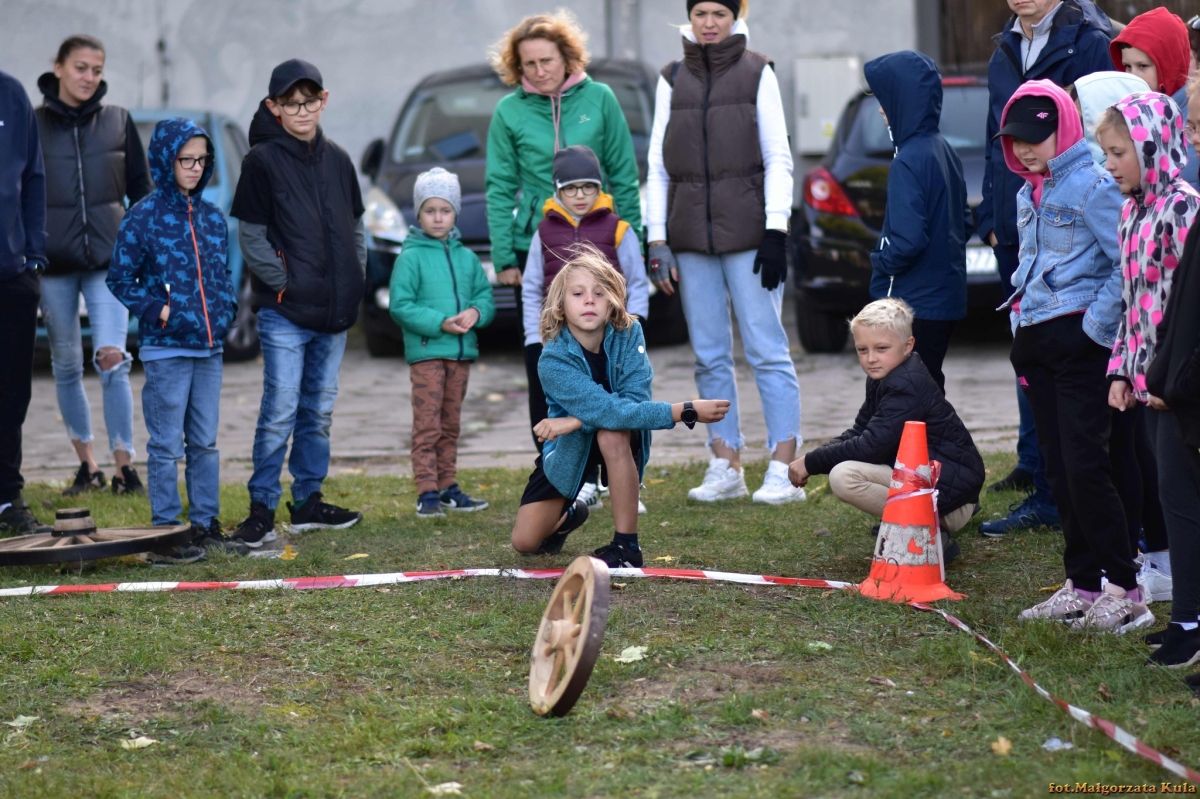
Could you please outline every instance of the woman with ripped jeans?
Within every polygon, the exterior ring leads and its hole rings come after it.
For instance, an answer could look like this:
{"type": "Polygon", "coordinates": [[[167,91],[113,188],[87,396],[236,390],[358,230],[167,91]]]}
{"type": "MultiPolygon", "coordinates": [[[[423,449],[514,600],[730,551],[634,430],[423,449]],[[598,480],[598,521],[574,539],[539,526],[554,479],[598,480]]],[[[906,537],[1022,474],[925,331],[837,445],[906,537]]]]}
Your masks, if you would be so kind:
{"type": "Polygon", "coordinates": [[[93,365],[100,377],[103,390],[105,424],[117,471],[112,480],[113,493],[145,493],[133,466],[133,401],[129,373],[132,359],[125,347],[129,321],[127,309],[112,295],[105,282],[115,240],[125,209],[153,190],[143,147],[132,119],[123,107],[101,104],[108,87],[102,79],[106,53],[100,41],[88,36],[71,36],[61,44],[52,70],[38,78],[45,102],[36,111],[46,170],[48,265],[42,280],[41,311],[49,339],[59,408],[73,447],[81,462],[67,496],[105,488],[108,484],[96,461],[89,402],[83,386],[84,356],[79,303],[82,295],[92,335],[93,365]]]}

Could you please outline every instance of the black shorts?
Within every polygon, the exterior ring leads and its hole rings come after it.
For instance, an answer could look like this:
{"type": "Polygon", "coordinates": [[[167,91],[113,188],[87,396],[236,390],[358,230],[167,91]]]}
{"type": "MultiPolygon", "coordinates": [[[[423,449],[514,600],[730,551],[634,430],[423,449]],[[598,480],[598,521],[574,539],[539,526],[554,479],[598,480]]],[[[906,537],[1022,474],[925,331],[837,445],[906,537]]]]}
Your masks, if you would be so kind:
{"type": "MultiPolygon", "coordinates": [[[[598,440],[594,439],[583,472],[583,477],[570,498],[564,497],[548,479],[543,469],[543,459],[540,454],[535,462],[535,467],[530,476],[520,502],[521,506],[548,500],[563,500],[565,509],[572,502],[584,483],[593,477],[598,466],[601,472],[601,482],[608,484],[607,468],[599,447],[598,440]]],[[[641,441],[640,431],[630,431],[630,448],[636,465],[640,459],[641,441]]]]}

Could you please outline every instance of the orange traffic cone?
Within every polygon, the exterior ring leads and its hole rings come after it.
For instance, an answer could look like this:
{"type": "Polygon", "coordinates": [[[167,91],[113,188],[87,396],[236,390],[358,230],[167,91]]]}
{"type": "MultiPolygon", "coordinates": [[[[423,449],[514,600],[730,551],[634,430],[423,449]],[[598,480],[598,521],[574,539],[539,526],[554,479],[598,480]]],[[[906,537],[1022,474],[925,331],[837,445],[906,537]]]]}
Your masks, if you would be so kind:
{"type": "Polygon", "coordinates": [[[873,565],[869,577],[857,587],[864,596],[895,602],[926,602],[944,599],[962,599],[961,595],[954,592],[945,584],[942,538],[939,532],[934,490],[940,465],[929,461],[925,422],[906,422],[899,448],[876,545],[873,565]]]}

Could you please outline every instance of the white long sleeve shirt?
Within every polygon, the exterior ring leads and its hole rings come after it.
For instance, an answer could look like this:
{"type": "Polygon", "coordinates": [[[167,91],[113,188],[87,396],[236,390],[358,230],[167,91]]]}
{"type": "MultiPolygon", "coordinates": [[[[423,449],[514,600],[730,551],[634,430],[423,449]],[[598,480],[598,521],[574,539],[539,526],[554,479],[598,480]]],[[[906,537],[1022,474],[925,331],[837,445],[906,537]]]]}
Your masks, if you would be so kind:
{"type": "MultiPolygon", "coordinates": [[[[793,159],[787,133],[786,121],[778,80],[772,68],[765,68],[761,76],[756,102],[759,142],[765,169],[764,183],[766,228],[787,232],[792,209],[793,195],[793,159]]],[[[669,120],[673,88],[661,75],[656,90],[655,110],[648,155],[646,222],[649,241],[667,241],[667,214],[669,179],[663,160],[663,144],[669,120]]],[[[745,34],[749,40],[749,31],[744,21],[737,20],[731,34],[745,34]]],[[[682,29],[683,35],[694,42],[695,38],[690,26],[682,29]]]]}

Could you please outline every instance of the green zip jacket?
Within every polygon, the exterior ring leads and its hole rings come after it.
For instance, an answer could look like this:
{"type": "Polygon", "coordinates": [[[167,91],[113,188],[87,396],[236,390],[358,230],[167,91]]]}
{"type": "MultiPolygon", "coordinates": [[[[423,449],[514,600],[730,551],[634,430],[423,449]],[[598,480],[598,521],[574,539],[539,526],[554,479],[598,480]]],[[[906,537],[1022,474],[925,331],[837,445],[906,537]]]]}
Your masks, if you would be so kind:
{"type": "MultiPolygon", "coordinates": [[[[552,182],[552,163],[555,150],[555,135],[550,98],[518,89],[498,103],[489,129],[487,149],[486,194],[493,263],[497,272],[518,265],[516,251],[527,252],[542,215],[543,205],[554,193],[552,182]]],[[[608,86],[586,78],[563,93],[558,146],[587,145],[597,154],[608,183],[606,189],[614,198],[617,213],[640,237],[642,228],[638,167],[628,124],[616,97],[608,86]]]]}
{"type": "Polygon", "coordinates": [[[492,290],[477,255],[462,244],[457,227],[446,242],[431,238],[415,227],[410,230],[392,274],[390,284],[390,315],[404,331],[405,355],[408,364],[434,359],[473,361],[479,357],[476,329],[491,323],[496,315],[492,290]],[[478,323],[464,335],[446,333],[441,328],[442,322],[470,307],[475,307],[480,315],[478,323]]]}

